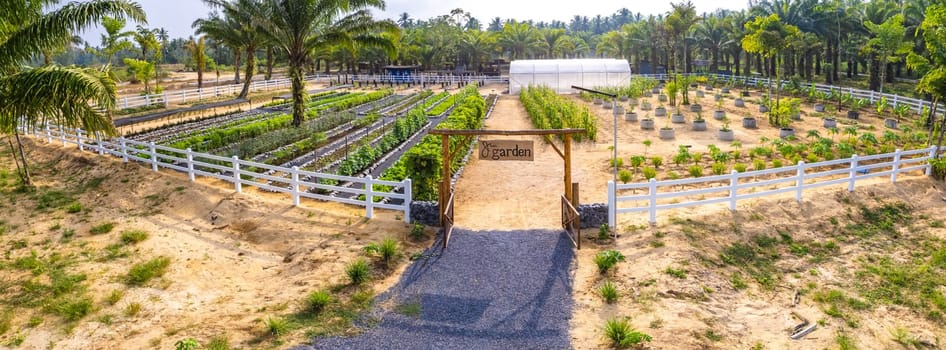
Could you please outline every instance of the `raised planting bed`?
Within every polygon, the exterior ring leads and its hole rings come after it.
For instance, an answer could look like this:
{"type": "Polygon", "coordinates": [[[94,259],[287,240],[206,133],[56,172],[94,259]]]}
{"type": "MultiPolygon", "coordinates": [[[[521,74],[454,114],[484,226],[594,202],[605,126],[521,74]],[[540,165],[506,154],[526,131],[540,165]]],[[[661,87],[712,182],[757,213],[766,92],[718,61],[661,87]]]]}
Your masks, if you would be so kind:
{"type": "Polygon", "coordinates": [[[531,86],[520,92],[520,100],[528,113],[534,127],[540,129],[580,128],[585,129],[586,133],[574,135],[577,142],[586,139],[593,141],[597,138],[597,120],[584,105],[580,105],[559,95],[550,88],[531,86]]]}

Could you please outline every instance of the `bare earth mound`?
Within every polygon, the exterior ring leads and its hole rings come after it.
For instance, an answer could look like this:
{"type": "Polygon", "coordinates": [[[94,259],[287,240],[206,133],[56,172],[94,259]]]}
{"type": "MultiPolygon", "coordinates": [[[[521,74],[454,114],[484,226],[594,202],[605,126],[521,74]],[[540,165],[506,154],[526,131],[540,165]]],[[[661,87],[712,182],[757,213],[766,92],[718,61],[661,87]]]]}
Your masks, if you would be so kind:
{"type": "MultiPolygon", "coordinates": [[[[2,204],[0,246],[7,248],[2,263],[2,315],[0,343],[31,348],[83,349],[98,348],[172,348],[177,340],[193,337],[205,345],[210,337],[227,338],[232,346],[254,346],[302,342],[306,337],[298,331],[271,343],[262,320],[298,309],[305,294],[345,280],[344,265],[363,255],[362,246],[389,237],[401,240],[409,229],[396,213],[377,210],[375,220],[365,220],[362,208],[307,201],[299,208],[291,207],[291,201],[268,194],[239,195],[221,184],[190,183],[184,175],[168,172],[155,173],[143,166],[28,140],[27,149],[34,168],[35,193],[20,193],[15,190],[12,159],[6,151],[2,156],[2,204]],[[170,258],[162,276],[131,278],[130,266],[162,257],[170,258]]],[[[375,293],[382,291],[395,279],[374,284],[375,293]]],[[[430,244],[407,245],[408,254],[430,244]]]]}

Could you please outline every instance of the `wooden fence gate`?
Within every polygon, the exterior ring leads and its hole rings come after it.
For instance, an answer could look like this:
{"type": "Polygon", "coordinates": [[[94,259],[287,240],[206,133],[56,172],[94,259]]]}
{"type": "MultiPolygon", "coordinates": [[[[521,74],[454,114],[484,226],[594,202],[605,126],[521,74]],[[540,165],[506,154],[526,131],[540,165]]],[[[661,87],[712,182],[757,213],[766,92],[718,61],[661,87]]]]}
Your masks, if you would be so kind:
{"type": "Polygon", "coordinates": [[[428,134],[435,135],[441,135],[443,160],[441,173],[442,179],[438,193],[439,213],[440,223],[444,231],[443,248],[448,246],[454,224],[454,192],[451,185],[452,173],[450,166],[452,159],[457,156],[458,149],[450,150],[449,136],[464,136],[464,144],[468,144],[474,136],[485,135],[528,136],[545,136],[548,142],[564,161],[564,193],[562,197],[562,226],[575,246],[580,250],[580,215],[577,210],[578,204],[577,190],[578,184],[572,182],[571,169],[571,135],[584,133],[585,129],[548,129],[526,130],[459,130],[433,129],[428,134]],[[550,135],[561,135],[563,139],[563,148],[559,148],[552,139],[550,135]]]}

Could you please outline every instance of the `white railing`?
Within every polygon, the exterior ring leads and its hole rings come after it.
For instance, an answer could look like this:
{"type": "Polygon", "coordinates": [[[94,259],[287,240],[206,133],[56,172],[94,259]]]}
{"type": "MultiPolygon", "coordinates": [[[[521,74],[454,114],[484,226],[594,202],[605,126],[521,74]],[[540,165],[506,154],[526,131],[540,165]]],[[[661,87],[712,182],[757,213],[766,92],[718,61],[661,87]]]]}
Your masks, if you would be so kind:
{"type": "Polygon", "coordinates": [[[802,201],[803,190],[846,183],[848,191],[854,191],[855,182],[882,176],[889,176],[891,182],[896,182],[898,174],[922,170],[926,175],[930,175],[932,168],[928,161],[936,155],[936,146],[930,148],[906,151],[897,150],[892,153],[864,156],[855,155],[850,158],[807,164],[803,162],[792,166],[740,173],[735,171],[729,174],[696,178],[660,181],[653,179],[646,183],[616,184],[612,181],[608,182],[608,193],[609,227],[615,227],[617,214],[641,212],[649,212],[649,223],[656,223],[657,211],[719,203],[729,203],[729,210],[735,210],[738,201],[784,193],[794,193],[796,201],[802,201]],[[632,191],[643,190],[644,194],[618,195],[619,191],[632,191]],[[690,184],[698,188],[686,190],[674,190],[673,186],[681,188],[690,184]]]}
{"type": "Polygon", "coordinates": [[[412,200],[412,184],[410,179],[397,182],[373,179],[370,175],[363,178],[313,172],[302,170],[297,167],[287,168],[239,159],[237,156],[227,157],[178,149],[155,144],[135,141],[121,137],[107,141],[97,135],[78,130],[46,126],[25,131],[40,139],[44,139],[47,143],[60,142],[65,146],[70,144],[75,145],[82,151],[88,151],[120,157],[124,162],[133,161],[149,164],[154,172],[164,168],[186,173],[190,181],[194,181],[197,175],[218,179],[233,184],[236,192],[241,194],[243,185],[253,186],[266,191],[291,194],[293,206],[299,206],[301,198],[306,198],[343,203],[366,207],[366,218],[372,218],[374,208],[404,211],[404,221],[410,223],[410,204],[412,200]],[[320,180],[333,180],[339,183],[361,184],[363,188],[346,187],[320,183],[320,180]],[[401,204],[391,204],[388,200],[401,200],[401,204]],[[390,190],[376,189],[373,185],[378,185],[390,190]],[[309,190],[315,190],[336,195],[316,193],[309,190]],[[398,188],[403,189],[403,193],[395,193],[398,188]]]}
{"type": "MultiPolygon", "coordinates": [[[[117,98],[116,108],[121,109],[134,108],[155,105],[162,105],[167,108],[171,103],[181,104],[191,101],[198,101],[208,98],[215,98],[221,96],[233,96],[238,94],[242,90],[244,83],[208,87],[197,89],[190,89],[170,91],[165,91],[159,94],[131,95],[121,96],[117,98]]],[[[289,88],[291,85],[291,80],[287,78],[261,81],[254,81],[250,83],[249,91],[254,92],[276,90],[289,88]]],[[[321,81],[330,81],[334,76],[326,75],[311,75],[304,78],[306,82],[321,81]]]]}

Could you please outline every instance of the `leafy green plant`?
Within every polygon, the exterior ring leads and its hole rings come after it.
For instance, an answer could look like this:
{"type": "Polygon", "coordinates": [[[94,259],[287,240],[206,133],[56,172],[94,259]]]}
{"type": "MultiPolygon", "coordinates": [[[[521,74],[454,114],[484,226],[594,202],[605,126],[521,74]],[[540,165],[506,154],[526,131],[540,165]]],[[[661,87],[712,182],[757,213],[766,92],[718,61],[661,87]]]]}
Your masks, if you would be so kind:
{"type": "Polygon", "coordinates": [[[688,169],[688,171],[691,177],[698,178],[703,176],[703,167],[699,165],[691,165],[688,169]]]}
{"type": "Polygon", "coordinates": [[[663,163],[663,158],[658,156],[656,156],[651,158],[651,163],[654,167],[655,168],[659,168],[663,163]]]}
{"type": "Polygon", "coordinates": [[[360,285],[366,281],[370,278],[370,268],[367,262],[363,259],[360,258],[355,261],[351,263],[346,266],[346,273],[352,285],[360,285]]]}
{"type": "Polygon", "coordinates": [[[145,262],[133,265],[127,274],[126,281],[129,285],[138,286],[142,285],[154,278],[164,276],[171,261],[169,257],[157,257],[145,262]]]}
{"type": "Polygon", "coordinates": [[[228,336],[213,336],[210,340],[205,347],[208,350],[230,350],[231,348],[229,342],[228,336]]]}
{"type": "Polygon", "coordinates": [[[77,213],[82,212],[83,208],[82,204],[78,202],[75,202],[66,207],[66,212],[69,213],[77,213]]]}
{"type": "Polygon", "coordinates": [[[597,253],[593,260],[598,267],[599,273],[604,274],[614,267],[615,267],[617,263],[625,260],[625,256],[620,252],[616,250],[608,250],[597,253]]]}
{"type": "Polygon", "coordinates": [[[619,320],[613,319],[607,321],[605,327],[605,334],[611,341],[613,346],[623,348],[640,345],[644,343],[652,341],[652,337],[645,333],[640,332],[631,327],[626,320],[619,320]]]}
{"type": "Polygon", "coordinates": [[[175,343],[175,350],[195,350],[199,348],[200,344],[193,338],[187,338],[179,340],[175,343]]]}
{"type": "Polygon", "coordinates": [[[123,231],[120,238],[123,243],[127,245],[135,244],[145,240],[149,237],[148,232],[141,230],[132,230],[128,231],[123,231]]]}
{"type": "Polygon", "coordinates": [[[605,281],[603,285],[598,289],[599,293],[605,301],[606,303],[611,304],[615,302],[620,296],[615,285],[610,281],[605,281]]]}
{"type": "Polygon", "coordinates": [[[414,240],[417,241],[422,240],[426,238],[425,226],[422,224],[418,223],[414,223],[412,226],[410,233],[410,237],[414,240]]]}
{"type": "Polygon", "coordinates": [[[94,226],[90,229],[90,233],[94,235],[110,233],[113,230],[115,226],[115,222],[106,222],[98,225],[94,226]]]}
{"type": "Polygon", "coordinates": [[[623,169],[618,172],[618,178],[621,182],[626,184],[627,183],[632,179],[632,174],[629,170],[625,169],[623,169]]]}
{"type": "Polygon", "coordinates": [[[279,317],[268,317],[264,322],[266,329],[268,334],[276,338],[286,334],[289,331],[290,325],[289,321],[287,319],[279,317]]]}
{"type": "Polygon", "coordinates": [[[604,223],[600,225],[598,232],[598,240],[607,240],[611,238],[609,225],[606,223],[604,223]]]}
{"type": "Polygon", "coordinates": [[[334,298],[329,292],[320,290],[310,293],[306,298],[306,302],[310,311],[314,313],[318,313],[322,311],[326,307],[330,304],[334,302],[334,298]]]}
{"type": "Polygon", "coordinates": [[[673,277],[681,279],[685,279],[687,276],[687,272],[685,269],[679,268],[679,269],[671,267],[667,267],[663,272],[673,277]]]}
{"type": "Polygon", "coordinates": [[[646,180],[650,180],[656,178],[657,173],[656,169],[649,167],[645,167],[641,170],[646,180]]]}
{"type": "Polygon", "coordinates": [[[380,258],[381,262],[387,265],[400,255],[400,248],[395,240],[389,238],[385,238],[379,243],[372,243],[362,249],[369,255],[374,255],[380,258]]]}

